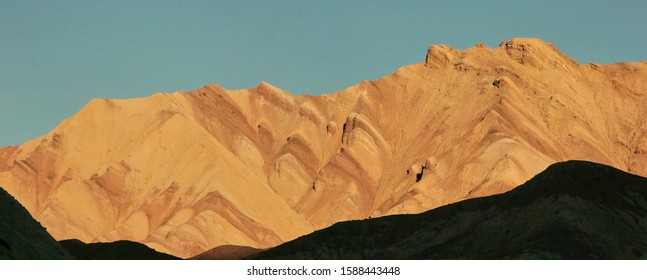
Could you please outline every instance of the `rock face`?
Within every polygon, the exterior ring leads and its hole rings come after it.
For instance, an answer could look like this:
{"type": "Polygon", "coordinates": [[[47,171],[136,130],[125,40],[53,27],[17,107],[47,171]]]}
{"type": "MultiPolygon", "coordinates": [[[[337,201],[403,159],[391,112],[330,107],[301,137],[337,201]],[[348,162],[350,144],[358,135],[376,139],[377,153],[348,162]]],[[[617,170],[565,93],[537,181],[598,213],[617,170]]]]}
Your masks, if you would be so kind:
{"type": "Polygon", "coordinates": [[[79,239],[85,242],[106,242],[124,239],[141,242],[157,250],[185,258],[222,245],[246,246],[256,248],[272,247],[340,221],[393,214],[418,213],[464,199],[506,192],[555,162],[570,159],[582,159],[606,164],[647,177],[647,124],[647,62],[606,65],[579,64],[539,39],[514,39],[494,48],[479,47],[459,51],[447,46],[432,46],[423,63],[403,67],[393,74],[375,81],[367,81],[338,92],[317,96],[294,96],[265,82],[246,90],[226,90],[214,84],[190,92],[160,93],[147,98],[123,100],[96,99],[46,135],[17,147],[0,148],[0,182],[58,239],[79,239]]]}
{"type": "Polygon", "coordinates": [[[643,259],[647,258],[647,233],[644,229],[647,224],[647,178],[628,174],[608,166],[583,161],[569,161],[555,164],[526,183],[507,193],[462,201],[420,214],[391,216],[367,220],[341,222],[330,227],[252,256],[253,259],[643,259]]]}

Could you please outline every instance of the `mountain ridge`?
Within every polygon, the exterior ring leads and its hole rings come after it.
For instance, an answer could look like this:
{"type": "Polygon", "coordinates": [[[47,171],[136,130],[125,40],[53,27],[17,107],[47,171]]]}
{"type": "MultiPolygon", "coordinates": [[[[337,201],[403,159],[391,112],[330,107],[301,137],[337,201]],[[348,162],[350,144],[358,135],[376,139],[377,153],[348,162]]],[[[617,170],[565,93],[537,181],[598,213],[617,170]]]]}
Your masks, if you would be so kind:
{"type": "Polygon", "coordinates": [[[72,259],[72,256],[53,238],[49,235],[44,227],[32,217],[24,207],[2,187],[0,187],[0,259],[11,260],[25,260],[48,259],[58,260],[65,259],[72,259]]]}
{"type": "Polygon", "coordinates": [[[460,201],[419,214],[404,214],[371,219],[340,222],[327,228],[251,256],[250,259],[643,259],[647,258],[647,245],[643,228],[647,221],[647,178],[623,172],[609,166],[583,161],[570,161],[555,163],[522,185],[506,193],[460,201]]]}
{"type": "Polygon", "coordinates": [[[186,258],[225,244],[266,249],[340,221],[404,213],[418,213],[460,200],[508,191],[557,161],[580,159],[607,164],[641,175],[647,175],[647,142],[644,137],[647,99],[647,63],[635,62],[606,65],[579,64],[541,40],[520,38],[503,43],[497,48],[478,46],[460,51],[447,46],[431,46],[423,62],[399,68],[395,73],[373,81],[365,81],[338,92],[316,96],[294,96],[265,82],[247,90],[227,90],[217,85],[208,85],[190,92],[158,93],[150,97],[124,100],[95,99],[48,134],[18,147],[0,148],[0,181],[58,239],[76,238],[88,243],[126,239],[143,243],[159,251],[186,258]]]}
{"type": "Polygon", "coordinates": [[[108,243],[96,243],[86,244],[80,241],[72,239],[73,240],[62,240],[58,243],[74,256],[76,260],[178,260],[178,258],[170,255],[158,252],[144,245],[135,242],[122,240],[108,243]]]}

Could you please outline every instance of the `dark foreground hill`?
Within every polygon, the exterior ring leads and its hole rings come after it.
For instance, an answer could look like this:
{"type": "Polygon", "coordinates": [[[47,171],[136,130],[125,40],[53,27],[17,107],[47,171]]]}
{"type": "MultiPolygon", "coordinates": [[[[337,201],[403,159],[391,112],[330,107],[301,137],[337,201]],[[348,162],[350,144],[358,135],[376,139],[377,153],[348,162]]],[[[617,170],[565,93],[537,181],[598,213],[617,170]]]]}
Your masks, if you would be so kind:
{"type": "Polygon", "coordinates": [[[245,246],[227,245],[223,245],[204,252],[189,259],[196,260],[236,260],[243,259],[246,257],[263,251],[263,249],[256,248],[245,246]]]}
{"type": "Polygon", "coordinates": [[[158,252],[140,243],[129,241],[118,241],[107,243],[93,243],[87,244],[78,240],[64,240],[59,243],[79,260],[177,260],[179,258],[166,254],[158,252]]]}
{"type": "Polygon", "coordinates": [[[627,173],[605,165],[580,161],[570,161],[554,164],[524,184],[507,193],[459,202],[416,215],[400,215],[357,221],[342,222],[250,257],[254,259],[638,259],[647,257],[647,179],[627,173]]]}
{"type": "Polygon", "coordinates": [[[2,188],[0,188],[0,259],[17,259],[21,260],[30,259],[71,259],[72,257],[64,248],[60,246],[54,238],[48,234],[44,227],[34,219],[24,207],[2,188]]]}

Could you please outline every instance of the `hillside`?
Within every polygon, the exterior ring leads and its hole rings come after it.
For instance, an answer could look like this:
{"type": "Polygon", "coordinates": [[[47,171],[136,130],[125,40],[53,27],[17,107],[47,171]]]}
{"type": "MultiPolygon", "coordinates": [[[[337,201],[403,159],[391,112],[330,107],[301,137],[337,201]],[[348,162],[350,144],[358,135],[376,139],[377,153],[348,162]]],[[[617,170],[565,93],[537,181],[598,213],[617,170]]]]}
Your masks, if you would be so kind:
{"type": "Polygon", "coordinates": [[[61,246],[56,241],[29,213],[24,207],[2,188],[0,188],[0,259],[26,260],[41,259],[72,259],[72,256],[61,246]]]}
{"type": "Polygon", "coordinates": [[[62,240],[59,243],[78,260],[176,260],[179,258],[166,254],[160,253],[142,244],[130,241],[118,241],[106,243],[96,243],[86,244],[78,240],[62,240]]]}
{"type": "Polygon", "coordinates": [[[647,177],[647,113],[647,62],[628,62],[606,65],[577,63],[550,44],[537,39],[518,38],[492,48],[479,45],[463,51],[442,45],[431,46],[421,63],[402,67],[392,74],[374,81],[365,81],[344,90],[318,96],[295,96],[265,82],[247,90],[227,90],[215,84],[188,92],[160,93],[144,98],[121,100],[95,99],[48,134],[19,146],[0,148],[0,183],[30,211],[56,239],[78,239],[86,243],[132,240],[185,259],[223,245],[266,249],[341,221],[425,211],[462,200],[507,192],[555,162],[573,159],[589,160],[647,177]]]}
{"type": "Polygon", "coordinates": [[[414,215],[400,215],[357,221],[342,222],[325,229],[253,256],[257,259],[634,259],[647,258],[647,233],[644,229],[647,224],[647,179],[623,172],[608,166],[588,162],[570,161],[555,164],[526,183],[506,193],[487,197],[470,199],[414,215]]]}

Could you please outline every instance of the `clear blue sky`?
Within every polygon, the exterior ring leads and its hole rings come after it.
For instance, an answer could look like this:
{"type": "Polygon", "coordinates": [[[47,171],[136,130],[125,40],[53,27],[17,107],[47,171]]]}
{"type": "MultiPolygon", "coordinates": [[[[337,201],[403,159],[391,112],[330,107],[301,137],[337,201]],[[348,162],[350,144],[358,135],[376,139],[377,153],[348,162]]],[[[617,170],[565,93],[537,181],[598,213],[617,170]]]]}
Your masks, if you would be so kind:
{"type": "Polygon", "coordinates": [[[388,1],[371,0],[359,1],[139,1],[135,0],[113,1],[68,0],[62,1],[0,0],[0,146],[15,145],[44,134],[75,113],[92,98],[126,98],[146,96],[161,91],[191,90],[207,84],[218,83],[229,89],[251,88],[263,80],[294,93],[321,94],[340,90],[366,79],[371,80],[394,72],[398,67],[423,61],[428,46],[440,43],[463,49],[481,42],[491,46],[514,37],[538,37],[554,44],[562,51],[582,63],[594,62],[605,63],[647,60],[647,1],[388,1]]]}

